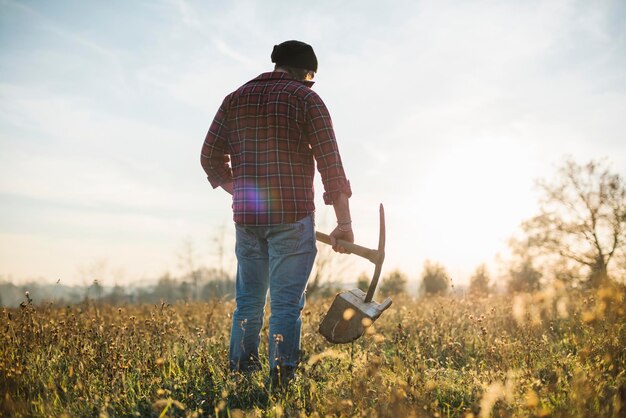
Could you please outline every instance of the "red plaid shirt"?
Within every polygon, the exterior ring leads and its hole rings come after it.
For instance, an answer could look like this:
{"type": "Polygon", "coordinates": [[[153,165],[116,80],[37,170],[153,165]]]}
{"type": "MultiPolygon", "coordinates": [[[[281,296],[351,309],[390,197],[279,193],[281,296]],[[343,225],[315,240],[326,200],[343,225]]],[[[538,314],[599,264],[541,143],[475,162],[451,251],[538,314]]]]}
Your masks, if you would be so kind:
{"type": "Polygon", "coordinates": [[[346,178],[339,153],[329,112],[321,99],[310,87],[313,83],[296,81],[289,73],[279,72],[263,73],[226,97],[219,109],[210,127],[202,148],[202,165],[213,188],[233,181],[233,209],[235,222],[244,225],[271,225],[296,222],[315,211],[313,181],[316,161],[325,190],[324,203],[331,205],[340,192],[351,196],[350,184],[346,178]]]}

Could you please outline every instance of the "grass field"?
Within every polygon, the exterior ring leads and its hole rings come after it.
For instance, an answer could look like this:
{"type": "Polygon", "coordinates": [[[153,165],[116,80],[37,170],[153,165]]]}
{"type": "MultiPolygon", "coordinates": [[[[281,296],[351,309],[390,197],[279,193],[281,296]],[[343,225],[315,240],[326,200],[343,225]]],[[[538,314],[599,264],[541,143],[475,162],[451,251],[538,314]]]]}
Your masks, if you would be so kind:
{"type": "Polygon", "coordinates": [[[67,307],[44,306],[27,303],[19,309],[4,309],[1,314],[0,365],[0,416],[287,416],[362,416],[366,417],[455,416],[514,416],[617,417],[626,415],[626,310],[623,289],[614,287],[581,293],[568,292],[557,285],[537,294],[503,295],[484,297],[436,297],[420,299],[396,296],[392,307],[354,344],[330,346],[316,330],[331,300],[310,301],[303,312],[303,357],[296,381],[285,392],[268,392],[264,386],[266,370],[248,379],[227,373],[227,354],[232,302],[219,301],[155,306],[116,306],[91,304],[67,307]]]}

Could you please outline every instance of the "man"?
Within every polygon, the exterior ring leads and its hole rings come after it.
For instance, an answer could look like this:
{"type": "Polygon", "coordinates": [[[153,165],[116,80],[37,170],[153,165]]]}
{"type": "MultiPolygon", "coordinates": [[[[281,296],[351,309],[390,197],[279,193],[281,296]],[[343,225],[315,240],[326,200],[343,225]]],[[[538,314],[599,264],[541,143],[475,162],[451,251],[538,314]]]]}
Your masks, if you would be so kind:
{"type": "Polygon", "coordinates": [[[261,74],[224,98],[210,127],[202,148],[201,163],[213,188],[221,187],[233,196],[233,215],[236,231],[237,276],[236,281],[236,308],[233,315],[229,355],[231,370],[249,373],[260,368],[258,349],[268,288],[270,293],[269,346],[270,374],[274,385],[283,385],[292,378],[299,359],[300,345],[301,314],[305,301],[304,293],[317,251],[314,224],[314,198],[313,181],[316,163],[325,189],[324,202],[333,205],[338,225],[330,235],[334,250],[342,253],[346,251],[335,243],[337,239],[354,242],[348,199],[351,195],[351,188],[344,172],[328,110],[318,95],[311,89],[318,64],[313,48],[306,43],[290,40],[275,46],[270,57],[275,65],[274,71],[261,74]]]}

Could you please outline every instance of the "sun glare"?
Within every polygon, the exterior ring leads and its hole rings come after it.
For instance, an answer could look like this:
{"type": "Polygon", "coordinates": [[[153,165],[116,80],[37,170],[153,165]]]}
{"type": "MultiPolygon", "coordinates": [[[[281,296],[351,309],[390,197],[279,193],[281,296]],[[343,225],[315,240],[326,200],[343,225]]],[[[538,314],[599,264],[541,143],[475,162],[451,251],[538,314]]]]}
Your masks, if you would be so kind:
{"type": "Polygon", "coordinates": [[[428,178],[420,181],[420,185],[414,189],[414,201],[419,202],[415,210],[416,215],[413,220],[419,235],[428,239],[421,245],[425,258],[435,259],[443,263],[449,262],[464,269],[470,269],[493,258],[500,251],[505,249],[507,240],[522,220],[531,214],[535,204],[532,192],[533,178],[523,158],[515,158],[515,154],[521,151],[514,147],[506,148],[495,141],[481,141],[449,151],[431,165],[428,178]]]}

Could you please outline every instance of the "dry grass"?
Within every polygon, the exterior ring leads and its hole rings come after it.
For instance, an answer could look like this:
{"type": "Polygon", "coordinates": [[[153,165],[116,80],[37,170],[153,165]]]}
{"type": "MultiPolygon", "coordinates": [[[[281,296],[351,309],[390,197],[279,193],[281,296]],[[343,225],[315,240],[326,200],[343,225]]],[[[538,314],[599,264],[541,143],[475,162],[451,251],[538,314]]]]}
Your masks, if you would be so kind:
{"type": "Polygon", "coordinates": [[[62,308],[27,304],[23,308],[2,310],[0,322],[3,336],[0,340],[0,414],[15,416],[315,416],[417,417],[426,416],[575,416],[622,417],[626,408],[626,312],[623,289],[614,287],[584,294],[567,293],[561,285],[534,295],[423,299],[395,298],[393,306],[353,345],[331,346],[315,331],[331,300],[308,304],[303,315],[303,360],[296,382],[284,393],[268,393],[264,387],[265,370],[249,379],[228,374],[226,361],[232,302],[122,307],[87,305],[62,308]]]}

